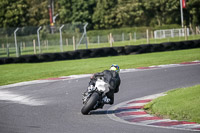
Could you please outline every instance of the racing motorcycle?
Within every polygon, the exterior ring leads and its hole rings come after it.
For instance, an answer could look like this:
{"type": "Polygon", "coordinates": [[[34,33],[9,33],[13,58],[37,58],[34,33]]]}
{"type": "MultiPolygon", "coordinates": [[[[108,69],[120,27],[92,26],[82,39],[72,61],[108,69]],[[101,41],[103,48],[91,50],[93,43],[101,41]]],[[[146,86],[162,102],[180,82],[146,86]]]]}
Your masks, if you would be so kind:
{"type": "Polygon", "coordinates": [[[97,79],[95,85],[96,86],[92,86],[92,85],[88,87],[88,92],[85,94],[83,94],[83,106],[81,110],[81,112],[84,116],[85,115],[89,114],[90,111],[95,110],[99,108],[103,108],[104,102],[103,104],[103,99],[106,93],[109,92],[109,84],[105,82],[103,77],[97,77],[97,79]]]}

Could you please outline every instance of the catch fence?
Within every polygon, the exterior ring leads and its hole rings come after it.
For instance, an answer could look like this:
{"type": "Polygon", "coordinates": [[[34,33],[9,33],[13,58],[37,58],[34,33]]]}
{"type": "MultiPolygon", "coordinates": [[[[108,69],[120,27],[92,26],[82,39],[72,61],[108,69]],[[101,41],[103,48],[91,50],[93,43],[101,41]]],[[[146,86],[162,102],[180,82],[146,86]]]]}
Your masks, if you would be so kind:
{"type": "MultiPolygon", "coordinates": [[[[53,27],[49,26],[29,27],[3,28],[0,29],[0,57],[17,57],[21,55],[34,54],[48,53],[57,52],[72,51],[78,49],[96,48],[101,47],[105,47],[125,45],[154,43],[158,43],[160,39],[166,38],[169,40],[173,40],[173,38],[178,37],[182,39],[189,39],[185,36],[200,34],[200,28],[198,27],[194,30],[188,28],[185,33],[185,29],[177,29],[152,31],[147,30],[143,32],[138,32],[136,27],[136,30],[129,33],[124,32],[116,34],[117,33],[111,33],[107,35],[102,35],[88,36],[86,30],[88,24],[66,24],[62,25],[56,25],[53,27]],[[182,31],[181,32],[176,31],[182,31]]],[[[191,39],[200,39],[200,37],[198,36],[191,39]]]]}

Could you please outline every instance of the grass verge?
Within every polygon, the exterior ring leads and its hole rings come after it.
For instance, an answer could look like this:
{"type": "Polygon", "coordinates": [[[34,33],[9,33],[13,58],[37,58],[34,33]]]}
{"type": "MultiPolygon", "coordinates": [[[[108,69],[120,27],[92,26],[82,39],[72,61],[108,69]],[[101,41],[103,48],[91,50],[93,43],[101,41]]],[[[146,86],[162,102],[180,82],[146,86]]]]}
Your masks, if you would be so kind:
{"type": "Polygon", "coordinates": [[[79,74],[87,74],[102,71],[109,68],[111,64],[115,63],[119,65],[121,69],[133,68],[149,66],[154,65],[167,64],[178,63],[188,61],[200,60],[200,48],[195,48],[197,49],[181,50],[177,51],[161,52],[144,54],[132,55],[114,56],[110,57],[96,58],[82,59],[78,60],[58,61],[54,62],[36,63],[9,64],[4,65],[0,65],[0,85],[4,85],[18,82],[34,80],[47,78],[52,77],[66,76],[70,75],[79,74]]]}
{"type": "Polygon", "coordinates": [[[196,86],[186,88],[182,88],[169,91],[166,96],[160,97],[156,99],[149,103],[150,104],[145,105],[145,109],[152,114],[165,118],[187,121],[200,123],[200,95],[199,97],[200,91],[200,85],[196,85],[196,86]]]}

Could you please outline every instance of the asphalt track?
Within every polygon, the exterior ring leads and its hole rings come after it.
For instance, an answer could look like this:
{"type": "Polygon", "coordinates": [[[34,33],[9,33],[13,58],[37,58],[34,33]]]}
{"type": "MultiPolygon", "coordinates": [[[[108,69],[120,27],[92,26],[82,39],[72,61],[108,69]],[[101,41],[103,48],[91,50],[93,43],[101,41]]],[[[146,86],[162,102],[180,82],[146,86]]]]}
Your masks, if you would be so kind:
{"type": "MultiPolygon", "coordinates": [[[[143,126],[123,123],[110,119],[107,115],[107,110],[112,106],[108,105],[104,106],[104,109],[95,111],[90,115],[85,116],[80,113],[82,105],[82,98],[81,94],[87,86],[89,81],[89,76],[84,78],[82,78],[67,80],[61,80],[43,83],[1,88],[0,91],[0,133],[81,133],[121,133],[185,133],[193,131],[171,129],[150,127],[143,126]]],[[[176,88],[192,86],[200,83],[200,64],[189,64],[191,65],[164,67],[164,68],[147,69],[123,73],[119,74],[122,80],[119,93],[115,94],[115,102],[113,106],[122,102],[145,96],[164,92],[176,88]]]]}

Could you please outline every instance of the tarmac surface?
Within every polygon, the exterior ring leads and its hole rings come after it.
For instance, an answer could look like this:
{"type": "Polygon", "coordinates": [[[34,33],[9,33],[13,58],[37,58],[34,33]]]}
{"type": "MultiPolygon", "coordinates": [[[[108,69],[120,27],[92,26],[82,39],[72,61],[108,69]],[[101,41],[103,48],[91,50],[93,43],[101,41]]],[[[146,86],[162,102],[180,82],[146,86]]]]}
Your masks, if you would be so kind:
{"type": "Polygon", "coordinates": [[[162,93],[175,88],[187,87],[200,84],[200,63],[196,62],[197,63],[187,63],[168,65],[154,66],[142,68],[134,69],[122,70],[120,74],[121,80],[122,80],[119,93],[115,94],[115,103],[112,105],[105,105],[104,108],[92,112],[91,115],[82,115],[80,111],[82,107],[82,92],[85,91],[89,81],[89,75],[75,75],[71,76],[26,82],[4,86],[0,86],[0,133],[77,133],[81,132],[94,133],[106,133],[110,132],[115,133],[161,133],[181,133],[194,132],[190,130],[180,130],[176,128],[167,128],[153,127],[135,124],[126,123],[112,119],[109,115],[114,115],[113,111],[114,107],[131,100],[155,94],[162,93]]]}

